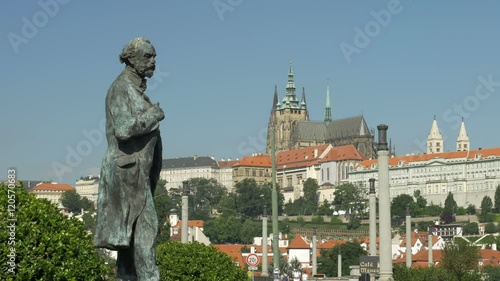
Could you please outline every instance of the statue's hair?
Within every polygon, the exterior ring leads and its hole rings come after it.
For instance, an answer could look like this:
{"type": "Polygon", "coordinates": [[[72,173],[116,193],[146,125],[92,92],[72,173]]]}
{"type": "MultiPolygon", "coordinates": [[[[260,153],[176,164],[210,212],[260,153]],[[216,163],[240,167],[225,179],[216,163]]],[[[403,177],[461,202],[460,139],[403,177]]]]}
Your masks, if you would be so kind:
{"type": "Polygon", "coordinates": [[[129,59],[135,56],[136,53],[139,46],[143,44],[151,44],[151,42],[147,39],[143,37],[136,37],[127,43],[124,47],[119,57],[120,63],[128,63],[129,59]]]}

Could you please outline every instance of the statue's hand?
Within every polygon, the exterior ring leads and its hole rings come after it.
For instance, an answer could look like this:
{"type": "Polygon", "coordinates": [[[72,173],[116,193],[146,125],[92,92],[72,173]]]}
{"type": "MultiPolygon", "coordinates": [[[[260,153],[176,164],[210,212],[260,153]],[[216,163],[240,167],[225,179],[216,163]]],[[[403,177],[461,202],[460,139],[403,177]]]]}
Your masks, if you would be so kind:
{"type": "Polygon", "coordinates": [[[153,105],[152,112],[153,116],[159,121],[163,120],[165,118],[164,111],[160,108],[159,103],[153,105]]]}

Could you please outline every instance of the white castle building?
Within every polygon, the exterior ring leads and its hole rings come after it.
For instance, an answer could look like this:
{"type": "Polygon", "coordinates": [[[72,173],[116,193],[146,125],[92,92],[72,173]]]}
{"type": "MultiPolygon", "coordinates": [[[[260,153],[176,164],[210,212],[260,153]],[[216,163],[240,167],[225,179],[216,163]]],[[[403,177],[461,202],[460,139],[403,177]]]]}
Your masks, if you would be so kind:
{"type": "Polygon", "coordinates": [[[99,182],[99,177],[93,176],[89,176],[87,177],[82,178],[75,183],[76,192],[82,197],[86,197],[87,198],[96,205],[97,203],[97,198],[99,182]]]}
{"type": "MultiPolygon", "coordinates": [[[[488,196],[493,199],[496,188],[500,183],[500,148],[494,148],[470,150],[470,143],[463,120],[457,140],[456,151],[448,152],[443,152],[444,143],[438,128],[437,121],[434,119],[428,139],[427,154],[422,154],[393,157],[389,158],[389,171],[391,199],[403,193],[413,196],[415,190],[420,190],[421,194],[431,203],[443,205],[448,193],[452,192],[455,200],[459,206],[467,206],[471,204],[479,207],[484,196],[488,196]]],[[[378,178],[377,159],[361,161],[349,174],[348,182],[367,187],[369,178],[378,178]]]]}

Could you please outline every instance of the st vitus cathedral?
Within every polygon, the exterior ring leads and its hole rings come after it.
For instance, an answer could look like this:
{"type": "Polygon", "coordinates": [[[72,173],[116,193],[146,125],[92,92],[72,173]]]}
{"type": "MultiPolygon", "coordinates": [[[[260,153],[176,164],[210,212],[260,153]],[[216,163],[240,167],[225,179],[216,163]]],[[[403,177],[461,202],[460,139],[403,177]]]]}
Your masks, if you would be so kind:
{"type": "Polygon", "coordinates": [[[267,154],[271,154],[271,130],[274,130],[275,136],[275,144],[276,152],[313,146],[324,144],[331,144],[334,146],[340,146],[352,144],[362,153],[369,158],[377,158],[376,145],[374,139],[374,130],[370,131],[364,118],[362,115],[341,119],[333,119],[329,93],[329,89],[327,86],[326,103],[324,117],[324,121],[310,121],[306,102],[305,89],[302,87],[302,96],[300,102],[297,97],[293,71],[291,63],[290,64],[285,96],[280,103],[278,95],[277,87],[275,86],[274,96],[272,108],[268,126],[267,143],[267,154]]]}

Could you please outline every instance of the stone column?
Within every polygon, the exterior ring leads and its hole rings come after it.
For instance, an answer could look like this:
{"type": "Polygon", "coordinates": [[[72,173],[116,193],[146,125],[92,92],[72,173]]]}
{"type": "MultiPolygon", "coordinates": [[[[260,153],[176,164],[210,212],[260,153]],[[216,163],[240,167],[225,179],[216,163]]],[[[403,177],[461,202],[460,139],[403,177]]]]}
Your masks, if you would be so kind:
{"type": "Polygon", "coordinates": [[[370,244],[369,242],[370,254],[371,256],[375,256],[377,255],[376,240],[377,235],[376,220],[377,222],[376,213],[376,199],[375,184],[375,180],[376,179],[373,178],[369,179],[369,187],[370,185],[369,194],[369,234],[370,244]]]}
{"type": "Polygon", "coordinates": [[[188,202],[189,188],[188,181],[183,181],[183,185],[182,204],[182,227],[181,242],[183,243],[187,243],[188,241],[188,202]]]}
{"type": "Polygon", "coordinates": [[[314,226],[312,242],[312,273],[313,275],[317,273],[317,258],[316,254],[317,248],[317,228],[318,227],[314,226]]]}
{"type": "Polygon", "coordinates": [[[342,277],[342,252],[340,247],[339,245],[338,258],[338,277],[342,277]]]}
{"type": "Polygon", "coordinates": [[[408,204],[406,207],[406,266],[411,269],[412,261],[412,253],[411,228],[411,219],[410,208],[408,204]]]}
{"type": "Polygon", "coordinates": [[[428,238],[428,255],[429,267],[432,267],[433,265],[433,261],[432,240],[432,235],[431,230],[429,227],[428,238]]]}
{"type": "Polygon", "coordinates": [[[383,124],[377,126],[379,139],[378,144],[378,162],[379,212],[379,224],[380,242],[379,246],[380,260],[380,281],[389,281],[393,280],[392,265],[392,241],[390,199],[389,176],[389,153],[387,143],[387,132],[388,126],[383,124]]]}
{"type": "Polygon", "coordinates": [[[263,217],[262,232],[262,271],[261,276],[267,277],[268,275],[268,255],[267,250],[268,252],[267,245],[267,219],[266,206],[264,205],[263,217]]]}

